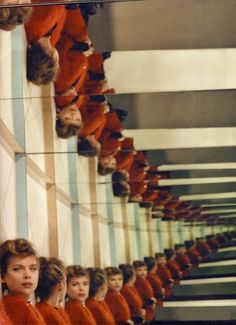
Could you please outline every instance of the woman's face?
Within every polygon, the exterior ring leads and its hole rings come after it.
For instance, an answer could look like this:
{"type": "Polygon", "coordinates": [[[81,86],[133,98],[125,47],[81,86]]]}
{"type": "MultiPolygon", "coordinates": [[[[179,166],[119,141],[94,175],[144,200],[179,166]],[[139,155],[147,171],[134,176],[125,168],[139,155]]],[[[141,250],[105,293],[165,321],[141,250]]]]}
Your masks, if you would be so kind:
{"type": "Polygon", "coordinates": [[[108,276],[107,280],[108,288],[115,291],[119,292],[121,289],[123,285],[123,279],[122,275],[118,274],[114,275],[108,276]]]}
{"type": "Polygon", "coordinates": [[[142,278],[146,278],[147,276],[147,268],[146,266],[143,266],[139,267],[135,269],[136,275],[137,277],[142,278]]]}
{"type": "Polygon", "coordinates": [[[19,295],[24,297],[28,299],[30,295],[34,292],[38,284],[38,278],[39,274],[38,263],[36,257],[32,255],[33,256],[28,256],[24,257],[20,256],[13,256],[9,258],[8,263],[6,274],[2,278],[6,284],[10,293],[15,295],[19,295]]]}
{"type": "Polygon", "coordinates": [[[115,168],[116,166],[116,159],[111,155],[104,157],[100,159],[100,162],[104,168],[115,168]]]}
{"type": "Polygon", "coordinates": [[[73,104],[71,104],[60,110],[58,117],[64,125],[73,125],[79,127],[82,125],[82,117],[80,112],[75,103],[73,104]]]}
{"type": "Polygon", "coordinates": [[[79,277],[72,277],[68,283],[67,288],[67,294],[71,300],[75,300],[79,302],[79,303],[83,305],[88,297],[89,289],[89,280],[87,276],[83,276],[79,277]]]}

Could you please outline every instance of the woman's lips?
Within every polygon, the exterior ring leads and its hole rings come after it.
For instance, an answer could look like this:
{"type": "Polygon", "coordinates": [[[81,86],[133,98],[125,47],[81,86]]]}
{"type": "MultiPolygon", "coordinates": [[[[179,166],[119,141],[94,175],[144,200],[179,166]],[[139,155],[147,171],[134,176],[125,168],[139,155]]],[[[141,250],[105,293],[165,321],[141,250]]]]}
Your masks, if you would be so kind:
{"type": "Polygon", "coordinates": [[[23,287],[27,288],[31,288],[33,285],[33,283],[29,282],[25,282],[21,285],[23,285],[23,287]]]}

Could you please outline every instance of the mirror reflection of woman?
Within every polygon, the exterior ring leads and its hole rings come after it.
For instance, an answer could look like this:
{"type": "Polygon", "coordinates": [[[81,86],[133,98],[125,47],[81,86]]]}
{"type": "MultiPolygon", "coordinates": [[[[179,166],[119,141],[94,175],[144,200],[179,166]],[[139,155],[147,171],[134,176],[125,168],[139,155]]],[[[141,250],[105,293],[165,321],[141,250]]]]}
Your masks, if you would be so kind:
{"type": "MultiPolygon", "coordinates": [[[[33,9],[33,12],[31,17],[25,26],[26,35],[28,43],[27,54],[27,79],[37,85],[45,85],[55,80],[59,70],[59,57],[55,46],[59,39],[66,17],[66,10],[64,6],[58,5],[51,5],[49,6],[38,6],[33,9]]],[[[42,3],[47,2],[44,0],[33,0],[32,3],[42,3]]]]}
{"type": "MultiPolygon", "coordinates": [[[[4,8],[0,8],[0,29],[7,31],[11,31],[17,26],[25,23],[29,20],[33,10],[32,9],[31,7],[6,7],[4,8]]],[[[9,5],[27,3],[31,3],[31,0],[0,0],[0,5],[4,5],[11,4],[9,5]]]]}
{"type": "Polygon", "coordinates": [[[63,264],[59,259],[55,258],[50,258],[40,257],[40,270],[39,283],[36,292],[36,296],[41,300],[35,305],[40,312],[45,320],[46,324],[63,325],[70,325],[69,317],[68,316],[62,307],[64,305],[64,301],[67,287],[66,284],[65,268],[63,264]]]}
{"type": "Polygon", "coordinates": [[[78,265],[72,265],[67,268],[67,295],[68,299],[65,306],[66,312],[68,313],[72,325],[95,325],[97,324],[93,316],[85,304],[87,297],[88,299],[89,287],[89,274],[85,269],[78,265]]]}

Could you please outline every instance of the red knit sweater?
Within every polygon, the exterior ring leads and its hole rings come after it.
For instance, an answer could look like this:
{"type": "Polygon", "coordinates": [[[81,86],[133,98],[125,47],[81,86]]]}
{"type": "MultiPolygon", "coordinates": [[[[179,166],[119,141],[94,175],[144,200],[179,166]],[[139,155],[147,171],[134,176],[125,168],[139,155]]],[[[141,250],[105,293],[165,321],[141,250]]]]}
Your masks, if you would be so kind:
{"type": "Polygon", "coordinates": [[[121,290],[121,293],[124,297],[129,306],[131,313],[131,317],[141,316],[142,314],[141,310],[142,308],[142,299],[137,290],[134,286],[130,287],[131,286],[124,285],[121,290]]]}
{"type": "Polygon", "coordinates": [[[154,297],[154,293],[152,287],[147,279],[139,278],[137,278],[134,285],[135,285],[136,288],[142,299],[143,305],[146,311],[146,320],[149,321],[153,320],[154,319],[154,315],[153,306],[148,303],[150,299],[154,297]]]}
{"type": "Polygon", "coordinates": [[[103,57],[103,53],[101,52],[94,52],[93,54],[88,57],[89,65],[89,71],[93,72],[94,73],[104,73],[103,64],[104,61],[103,57]]]}
{"type": "Polygon", "coordinates": [[[84,305],[83,307],[79,302],[72,300],[70,300],[66,302],[65,309],[69,316],[72,325],[95,325],[97,324],[92,314],[88,308],[84,305]]]}
{"type": "Polygon", "coordinates": [[[3,307],[3,304],[1,300],[0,302],[0,325],[11,325],[11,324],[10,320],[3,307]]]}
{"type": "Polygon", "coordinates": [[[46,325],[42,316],[38,310],[22,296],[10,295],[6,296],[4,296],[2,300],[4,308],[11,321],[11,324],[14,325],[24,324],[25,325],[46,325]]]}
{"type": "Polygon", "coordinates": [[[121,141],[117,140],[119,139],[114,139],[110,137],[111,135],[111,131],[105,128],[102,133],[99,139],[99,141],[101,144],[101,151],[100,153],[101,157],[105,157],[111,155],[115,156],[117,154],[121,147],[121,141]]]}
{"type": "Polygon", "coordinates": [[[60,94],[70,88],[75,81],[79,80],[77,83],[76,88],[77,92],[79,90],[78,83],[82,87],[80,81],[86,76],[87,72],[88,64],[88,60],[86,56],[81,52],[77,50],[72,49],[74,42],[67,34],[62,34],[61,38],[56,47],[59,53],[60,71],[56,81],[55,82],[55,88],[56,94],[60,94]]]}
{"type": "Polygon", "coordinates": [[[128,305],[124,297],[119,293],[113,290],[108,290],[108,291],[105,297],[105,300],[109,307],[112,313],[115,320],[116,324],[121,324],[131,319],[131,313],[128,305]]]}
{"type": "Polygon", "coordinates": [[[162,301],[164,297],[162,290],[162,282],[158,275],[155,273],[148,273],[147,277],[146,279],[148,280],[152,287],[154,294],[154,296],[157,300],[157,305],[162,307],[163,303],[162,301]]]}
{"type": "Polygon", "coordinates": [[[94,136],[97,141],[100,137],[105,126],[106,121],[106,117],[102,108],[100,104],[96,102],[88,101],[85,104],[80,107],[81,114],[83,119],[83,124],[84,126],[81,135],[82,137],[86,137],[89,135],[94,135],[94,136]]]}
{"type": "MultiPolygon", "coordinates": [[[[59,39],[66,17],[66,10],[64,6],[58,5],[53,5],[49,6],[42,6],[34,7],[33,12],[29,20],[25,25],[25,28],[27,40],[30,44],[33,44],[46,34],[57,24],[57,25],[50,38],[50,41],[53,46],[56,44],[59,39]]],[[[48,2],[45,0],[32,0],[32,3],[41,2],[41,3],[48,2]]]]}
{"type": "Polygon", "coordinates": [[[57,308],[50,305],[46,302],[41,302],[36,304],[36,307],[42,315],[44,319],[46,324],[55,325],[65,325],[70,324],[70,321],[68,317],[63,311],[61,308],[57,308]]]}
{"type": "Polygon", "coordinates": [[[99,301],[95,299],[91,298],[90,298],[86,300],[86,305],[93,315],[93,316],[96,321],[97,325],[115,325],[115,321],[113,316],[106,302],[104,301],[99,301]]]}
{"type": "Polygon", "coordinates": [[[172,294],[172,288],[171,283],[173,282],[169,281],[172,279],[171,271],[170,273],[169,269],[165,266],[158,265],[157,275],[159,276],[162,282],[165,289],[165,295],[166,297],[170,297],[172,294]]]}
{"type": "Polygon", "coordinates": [[[169,270],[170,270],[172,277],[175,281],[175,284],[178,284],[180,279],[180,267],[176,260],[172,260],[168,261],[166,265],[169,270]]]}
{"type": "Polygon", "coordinates": [[[63,33],[65,33],[71,36],[76,41],[80,42],[84,42],[87,40],[88,36],[88,30],[80,10],[78,7],[77,9],[73,10],[67,10],[67,13],[65,22],[63,30],[63,33]]]}

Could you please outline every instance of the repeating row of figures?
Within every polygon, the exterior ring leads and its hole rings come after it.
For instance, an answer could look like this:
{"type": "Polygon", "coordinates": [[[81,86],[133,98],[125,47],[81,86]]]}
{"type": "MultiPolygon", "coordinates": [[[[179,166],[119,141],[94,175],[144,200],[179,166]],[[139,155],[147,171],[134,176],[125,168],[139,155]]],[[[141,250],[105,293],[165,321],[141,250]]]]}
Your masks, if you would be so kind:
{"type": "MultiPolygon", "coordinates": [[[[153,165],[180,164],[227,163],[235,161],[235,115],[234,111],[236,76],[236,52],[234,48],[234,38],[236,27],[234,16],[236,5],[234,1],[212,0],[201,2],[193,0],[170,1],[166,0],[120,1],[93,1],[104,6],[93,7],[97,14],[89,17],[88,30],[96,52],[109,54],[104,63],[104,76],[106,83],[104,94],[114,108],[123,108],[128,114],[123,126],[127,131],[122,130],[123,134],[134,138],[135,150],[150,150],[147,155],[153,165]]],[[[138,206],[120,200],[116,201],[112,195],[111,180],[97,175],[96,162],[77,156],[77,136],[69,140],[59,139],[55,132],[55,125],[58,118],[54,99],[66,97],[62,95],[55,96],[53,84],[45,87],[33,85],[26,77],[28,47],[24,27],[20,26],[12,32],[0,31],[0,60],[2,64],[0,70],[0,100],[1,134],[4,138],[1,161],[4,182],[1,186],[1,235],[3,239],[17,234],[38,241],[40,252],[58,255],[68,263],[73,260],[80,261],[88,267],[92,264],[103,265],[119,263],[142,257],[172,246],[176,243],[211,232],[211,228],[204,232],[202,226],[194,228],[171,222],[151,220],[151,213],[138,213],[138,206]],[[10,219],[11,228],[7,228],[10,219]]],[[[227,176],[227,182],[217,181],[217,172],[209,164],[207,171],[198,176],[198,182],[175,184],[175,178],[193,178],[182,164],[185,174],[169,174],[173,178],[170,190],[170,195],[183,195],[187,201],[189,193],[200,195],[196,204],[201,205],[208,193],[235,192],[236,188],[232,179],[235,168],[229,167],[220,172],[222,177],[227,176]],[[211,186],[204,179],[212,173],[212,169],[215,174],[211,186]]],[[[84,87],[79,95],[97,95],[96,91],[87,91],[84,87]]],[[[228,202],[228,197],[218,195],[219,199],[228,202]]],[[[79,1],[81,5],[89,1],[79,1]]],[[[49,6],[53,4],[42,1],[49,6]]]]}

